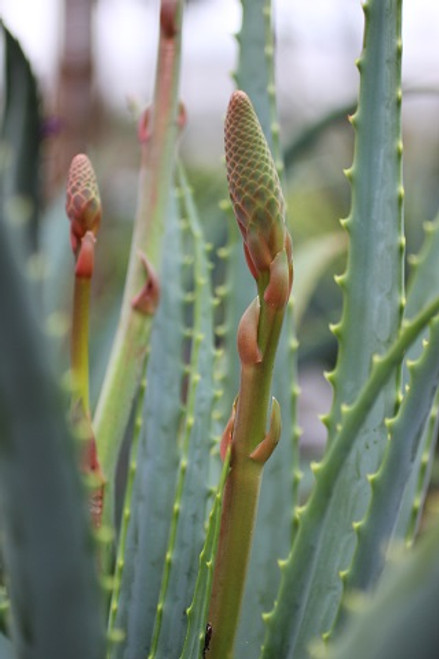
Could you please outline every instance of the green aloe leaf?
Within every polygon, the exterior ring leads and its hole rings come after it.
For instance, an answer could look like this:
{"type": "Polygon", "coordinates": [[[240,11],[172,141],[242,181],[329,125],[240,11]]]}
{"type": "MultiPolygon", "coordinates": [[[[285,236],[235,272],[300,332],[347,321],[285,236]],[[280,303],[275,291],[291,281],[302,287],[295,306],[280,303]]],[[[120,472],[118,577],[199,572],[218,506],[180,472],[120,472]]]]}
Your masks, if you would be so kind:
{"type": "Polygon", "coordinates": [[[12,643],[4,634],[0,633],[0,659],[13,659],[14,656],[12,643]]]}
{"type": "Polygon", "coordinates": [[[328,233],[309,240],[295,249],[294,258],[294,269],[295,273],[294,290],[294,316],[297,327],[300,327],[302,319],[310,301],[312,295],[320,279],[334,260],[346,251],[347,243],[345,234],[338,232],[328,233]]]}
{"type": "MultiPolygon", "coordinates": [[[[349,234],[349,255],[346,273],[338,279],[344,295],[343,315],[340,324],[333,330],[340,342],[336,370],[330,377],[334,390],[333,406],[327,421],[330,441],[340,419],[342,405],[351,403],[369,374],[372,355],[382,353],[391,344],[400,324],[402,303],[402,276],[404,239],[402,235],[401,126],[401,4],[399,0],[386,0],[380,3],[375,0],[364,5],[365,21],[365,38],[363,52],[358,62],[361,77],[358,110],[351,120],[356,132],[354,161],[351,169],[346,173],[352,184],[352,206],[350,216],[343,223],[349,234]]],[[[380,441],[369,442],[367,436],[370,431],[386,436],[377,419],[372,417],[363,430],[365,439],[357,445],[363,447],[369,466],[376,462],[382,452],[380,441]]],[[[395,404],[395,387],[390,383],[383,399],[377,403],[376,417],[391,414],[395,404]]]]}
{"type": "Polygon", "coordinates": [[[352,599],[351,608],[351,616],[345,632],[339,640],[326,651],[322,648],[316,653],[315,657],[331,659],[388,659],[395,656],[399,659],[436,659],[439,645],[439,632],[437,624],[437,601],[439,589],[439,555],[437,550],[439,543],[439,525],[436,518],[434,526],[425,535],[412,553],[403,555],[390,566],[373,597],[352,599]]]}
{"type": "MultiPolygon", "coordinates": [[[[439,310],[439,297],[429,306],[404,327],[391,347],[382,357],[374,359],[371,375],[353,405],[344,407],[339,432],[321,463],[314,466],[315,485],[309,500],[304,508],[297,512],[298,531],[290,556],[282,565],[283,577],[274,610],[266,617],[267,633],[262,656],[266,659],[282,656],[288,659],[298,652],[305,656],[310,643],[327,630],[328,621],[318,616],[310,617],[316,607],[334,618],[337,612],[339,601],[328,587],[328,581],[332,576],[330,572],[325,573],[318,569],[320,560],[327,565],[338,559],[327,552],[328,534],[333,525],[334,512],[333,507],[346,465],[354,449],[358,433],[374,404],[381,390],[399,366],[406,351],[439,310]],[[321,580],[316,583],[316,575],[321,580]]],[[[340,553],[344,548],[340,538],[336,538],[340,553]]]]}
{"type": "MultiPolygon", "coordinates": [[[[412,541],[417,531],[428,485],[437,437],[436,427],[437,405],[437,400],[436,405],[432,411],[432,415],[418,446],[413,470],[407,483],[399,516],[399,520],[395,534],[397,538],[405,538],[408,542],[412,541]]],[[[433,222],[424,223],[425,239],[424,244],[419,254],[411,258],[411,268],[407,296],[407,302],[404,313],[406,318],[411,318],[426,304],[435,296],[439,286],[439,272],[437,266],[439,255],[439,217],[433,222]]],[[[418,358],[422,351],[423,335],[414,344],[408,352],[406,358],[406,363],[418,358]]],[[[405,368],[403,386],[407,381],[409,372],[405,368]]]]}
{"type": "Polygon", "coordinates": [[[42,126],[39,112],[40,104],[36,81],[28,61],[19,43],[4,25],[1,25],[5,43],[5,102],[1,135],[2,163],[0,195],[3,213],[8,219],[18,225],[21,235],[20,246],[25,254],[33,253],[37,247],[38,220],[40,197],[39,178],[37,174],[39,170],[40,146],[42,126]]]}
{"type": "Polygon", "coordinates": [[[52,375],[46,338],[40,330],[33,312],[32,299],[35,295],[14,257],[16,250],[12,243],[15,235],[0,217],[0,282],[2,306],[2,321],[0,325],[0,343],[3,347],[0,368],[0,501],[2,519],[3,549],[11,607],[11,632],[16,654],[24,659],[46,659],[52,657],[99,659],[104,655],[105,647],[100,591],[96,571],[96,548],[92,538],[74,443],[66,424],[66,406],[52,375]]]}
{"type": "Polygon", "coordinates": [[[397,521],[405,486],[412,471],[415,459],[439,384],[439,362],[436,357],[439,351],[439,320],[431,322],[428,343],[419,361],[410,365],[411,377],[409,387],[396,417],[387,423],[389,434],[388,447],[379,471],[370,478],[372,497],[365,519],[356,528],[358,542],[352,565],[345,578],[345,589],[368,590],[374,587],[384,567],[388,545],[397,521]]]}
{"type": "Polygon", "coordinates": [[[226,363],[223,384],[224,393],[221,405],[226,423],[230,413],[231,409],[239,388],[240,366],[236,342],[236,329],[244,311],[252,299],[253,281],[245,261],[242,245],[242,240],[234,217],[228,216],[228,240],[224,249],[227,254],[227,268],[224,299],[225,315],[224,331],[222,337],[224,344],[224,351],[226,363]],[[235,282],[239,282],[238,287],[235,282]]]}
{"type": "Polygon", "coordinates": [[[176,438],[180,419],[180,411],[176,402],[180,397],[182,373],[181,359],[183,338],[181,271],[182,249],[175,199],[168,215],[162,273],[166,273],[166,280],[173,283],[162,287],[161,300],[153,324],[148,364],[146,376],[147,386],[143,414],[143,423],[137,452],[132,454],[130,461],[135,470],[125,549],[120,559],[123,563],[118,579],[118,600],[113,600],[109,632],[121,632],[124,636],[122,641],[114,645],[111,651],[111,657],[135,658],[147,654],[151,638],[159,593],[174,502],[179,454],[176,438]]]}
{"type": "Polygon", "coordinates": [[[241,29],[237,37],[240,48],[238,65],[235,77],[238,89],[245,91],[250,98],[257,115],[271,151],[273,151],[276,159],[280,159],[280,153],[276,153],[278,142],[278,131],[275,98],[273,57],[274,59],[274,42],[272,24],[272,9],[270,0],[241,0],[242,10],[242,22],[241,29]]]}
{"type": "Polygon", "coordinates": [[[53,326],[53,333],[56,329],[55,323],[67,324],[69,320],[66,316],[66,300],[69,294],[74,263],[69,238],[68,222],[65,213],[65,193],[56,198],[48,207],[43,216],[39,236],[44,276],[42,287],[41,303],[43,316],[49,326],[53,326]],[[71,263],[71,268],[65,267],[65,263],[71,263]]]}
{"type": "Polygon", "coordinates": [[[154,629],[149,657],[179,657],[186,633],[187,621],[184,615],[191,603],[196,583],[198,568],[198,559],[205,540],[205,521],[208,492],[207,481],[211,456],[212,414],[214,391],[213,300],[211,291],[210,270],[201,228],[192,196],[182,166],[178,171],[178,183],[181,196],[181,209],[186,236],[188,251],[193,253],[193,292],[190,296],[193,301],[192,311],[191,346],[184,420],[178,442],[181,452],[176,488],[176,493],[154,629]]]}
{"type": "MultiPolygon", "coordinates": [[[[365,36],[363,53],[358,64],[361,74],[359,107],[352,121],[356,131],[355,155],[352,169],[348,175],[352,182],[352,207],[350,217],[345,223],[350,239],[350,249],[346,274],[338,279],[344,294],[342,322],[333,329],[340,343],[336,371],[329,376],[334,388],[333,408],[327,420],[329,435],[329,459],[332,444],[337,442],[338,426],[345,423],[344,406],[352,404],[369,375],[374,354],[386,351],[397,335],[401,319],[403,258],[400,123],[401,5],[397,0],[373,1],[365,5],[365,36]]],[[[388,434],[383,421],[395,413],[398,368],[395,368],[380,392],[367,418],[350,438],[350,447],[345,460],[337,466],[337,474],[329,474],[324,466],[318,476],[314,493],[297,535],[292,554],[288,562],[275,611],[279,618],[275,625],[269,624],[265,656],[305,655],[309,641],[329,630],[336,615],[342,593],[342,585],[339,573],[349,567],[356,540],[352,524],[363,518],[370,496],[367,474],[376,471],[386,446],[388,434]],[[290,612],[288,620],[282,611],[290,612]]]]}
{"type": "Polygon", "coordinates": [[[307,126],[294,138],[288,143],[285,149],[284,156],[285,167],[287,172],[293,167],[300,156],[311,148],[327,129],[342,122],[346,122],[348,117],[354,113],[356,109],[356,102],[352,102],[341,106],[331,110],[311,124],[307,126]]]}
{"type": "Polygon", "coordinates": [[[201,653],[208,650],[209,642],[209,631],[207,618],[211,589],[214,564],[218,541],[220,526],[222,500],[225,483],[229,468],[229,457],[227,456],[222,469],[220,481],[216,491],[212,508],[209,517],[204,546],[199,559],[199,567],[193,600],[187,611],[188,627],[181,659],[192,659],[199,657],[201,653]]]}

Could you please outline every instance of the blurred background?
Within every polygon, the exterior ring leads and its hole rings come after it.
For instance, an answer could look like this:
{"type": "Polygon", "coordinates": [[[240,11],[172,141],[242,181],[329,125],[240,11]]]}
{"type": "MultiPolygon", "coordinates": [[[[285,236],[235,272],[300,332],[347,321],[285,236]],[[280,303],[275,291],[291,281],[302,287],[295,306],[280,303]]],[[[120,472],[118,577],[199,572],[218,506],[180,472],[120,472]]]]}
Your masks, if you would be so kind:
{"type": "MultiPolygon", "coordinates": [[[[63,186],[71,157],[81,150],[90,153],[97,172],[103,198],[106,232],[102,232],[96,287],[95,324],[98,329],[100,318],[115,313],[124,275],[136,199],[139,152],[136,135],[137,116],[152,97],[158,33],[159,0],[0,0],[0,17],[19,40],[38,78],[44,126],[44,194],[48,218],[62,214],[63,186]]],[[[304,392],[301,402],[302,421],[310,444],[322,442],[323,428],[315,415],[328,407],[331,393],[321,371],[333,367],[336,346],[327,324],[339,320],[341,299],[332,275],[344,269],[343,239],[338,220],[349,213],[350,189],[342,171],[352,163],[353,133],[346,116],[354,110],[358,89],[358,73],[354,62],[361,52],[363,16],[359,0],[274,0],[277,93],[282,142],[286,158],[286,173],[289,220],[297,254],[305,261],[311,241],[323,235],[335,234],[332,252],[299,329],[301,378],[304,392]]],[[[224,234],[217,203],[227,195],[222,157],[223,149],[222,123],[233,84],[231,74],[237,62],[237,42],[233,36],[240,28],[241,8],[238,0],[189,0],[184,23],[181,93],[189,119],[180,146],[188,166],[208,239],[219,246],[224,234]]],[[[439,3],[435,0],[407,0],[404,7],[403,106],[405,207],[408,253],[416,252],[423,240],[422,223],[435,217],[439,203],[439,3]]],[[[57,290],[61,306],[69,296],[57,290]]],[[[112,339],[96,332],[101,343],[112,339]]],[[[96,382],[103,375],[97,366],[96,382]]],[[[69,240],[65,229],[63,240],[69,240]]]]}

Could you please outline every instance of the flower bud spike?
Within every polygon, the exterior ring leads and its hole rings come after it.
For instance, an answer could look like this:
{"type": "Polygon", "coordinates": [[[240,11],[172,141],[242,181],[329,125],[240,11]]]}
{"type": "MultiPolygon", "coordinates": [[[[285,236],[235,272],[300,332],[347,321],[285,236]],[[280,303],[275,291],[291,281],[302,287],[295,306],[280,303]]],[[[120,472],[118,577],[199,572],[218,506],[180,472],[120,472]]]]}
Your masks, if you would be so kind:
{"type": "Polygon", "coordinates": [[[232,95],[228,108],[225,126],[225,151],[229,192],[236,217],[247,249],[246,255],[252,275],[256,269],[257,279],[262,271],[269,271],[270,265],[276,254],[284,249],[285,241],[285,204],[277,171],[261,126],[248,96],[242,91],[236,91],[232,95]]]}
{"type": "Polygon", "coordinates": [[[85,154],[78,154],[73,159],[70,166],[68,177],[66,195],[66,213],[71,223],[70,236],[72,249],[76,257],[80,248],[81,242],[88,230],[96,237],[99,228],[102,212],[100,197],[96,177],[91,162],[85,154]]]}
{"type": "Polygon", "coordinates": [[[256,280],[257,296],[244,313],[238,327],[237,343],[241,367],[239,398],[232,434],[229,425],[226,429],[222,450],[228,446],[232,448],[231,465],[225,484],[219,536],[218,560],[214,567],[211,598],[208,616],[214,630],[211,641],[210,654],[217,659],[233,655],[233,647],[244,590],[246,567],[248,565],[263,467],[279,442],[281,431],[281,417],[279,405],[273,398],[268,433],[266,429],[270,403],[270,392],[275,356],[292,282],[291,243],[285,224],[285,206],[277,172],[261,127],[248,97],[243,91],[237,91],[232,95],[227,112],[225,131],[225,152],[230,196],[244,244],[244,252],[250,272],[256,280]]]}

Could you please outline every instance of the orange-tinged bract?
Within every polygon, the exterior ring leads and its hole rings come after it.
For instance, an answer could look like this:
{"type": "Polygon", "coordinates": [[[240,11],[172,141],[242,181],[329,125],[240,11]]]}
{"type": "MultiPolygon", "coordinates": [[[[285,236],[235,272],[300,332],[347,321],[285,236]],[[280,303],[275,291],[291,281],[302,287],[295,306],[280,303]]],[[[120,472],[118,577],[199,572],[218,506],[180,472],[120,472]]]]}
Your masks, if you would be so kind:
{"type": "Polygon", "coordinates": [[[70,236],[72,249],[77,256],[82,240],[87,232],[91,231],[95,237],[100,225],[102,211],[100,197],[96,177],[89,158],[84,154],[78,154],[72,160],[69,171],[66,194],[66,213],[71,223],[70,236]]]}
{"type": "Polygon", "coordinates": [[[276,255],[285,248],[286,231],[285,224],[285,205],[278,175],[266,140],[259,122],[250,100],[243,91],[235,91],[230,100],[225,123],[225,152],[229,190],[236,218],[244,240],[245,253],[250,270],[256,279],[262,271],[267,271],[276,255]]]}

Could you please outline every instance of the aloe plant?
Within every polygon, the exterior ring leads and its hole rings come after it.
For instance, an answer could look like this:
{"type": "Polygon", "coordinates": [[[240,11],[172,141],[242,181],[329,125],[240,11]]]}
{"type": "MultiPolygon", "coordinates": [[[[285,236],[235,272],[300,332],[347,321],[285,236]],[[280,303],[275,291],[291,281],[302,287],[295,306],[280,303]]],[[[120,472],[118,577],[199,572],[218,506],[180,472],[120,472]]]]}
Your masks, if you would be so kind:
{"type": "MultiPolygon", "coordinates": [[[[97,658],[263,658],[436,656],[439,650],[434,614],[438,579],[438,522],[417,542],[435,453],[439,388],[439,269],[439,219],[427,224],[425,245],[411,261],[405,293],[401,116],[401,0],[371,0],[363,5],[365,27],[357,108],[350,118],[355,136],[353,165],[346,173],[352,192],[351,211],[339,230],[295,247],[295,209],[286,207],[287,176],[282,157],[274,75],[275,43],[270,0],[244,0],[234,92],[225,114],[226,173],[230,201],[222,201],[218,212],[227,238],[211,245],[177,141],[187,119],[179,94],[183,0],[161,0],[156,84],[151,105],[140,117],[138,132],[141,154],[138,201],[120,316],[96,408],[90,400],[90,336],[91,284],[109,210],[99,200],[100,171],[84,153],[75,155],[66,182],[71,254],[62,256],[47,226],[68,245],[69,226],[65,217],[44,225],[36,174],[41,166],[38,91],[31,68],[15,38],[4,27],[6,100],[3,113],[0,254],[2,301],[0,384],[0,490],[3,562],[0,627],[0,659],[66,657],[97,658]],[[297,331],[319,279],[334,258],[347,250],[346,270],[336,278],[342,294],[342,320],[331,327],[338,347],[335,369],[327,375],[333,389],[332,408],[326,418],[327,444],[320,462],[311,464],[314,481],[304,500],[300,493],[301,465],[297,419],[297,331]],[[54,334],[63,337],[56,288],[65,272],[72,284],[69,374],[61,373],[54,359],[54,334]],[[63,262],[63,272],[47,273],[48,266],[63,262]]],[[[312,138],[330,122],[332,114],[320,119],[312,130],[312,138]]],[[[289,167],[298,149],[286,149],[289,167]]],[[[293,144],[306,144],[303,134],[293,144]]]]}

